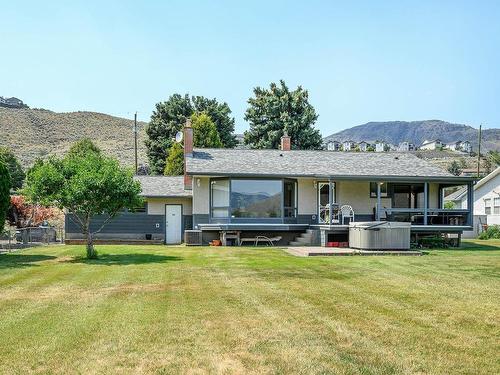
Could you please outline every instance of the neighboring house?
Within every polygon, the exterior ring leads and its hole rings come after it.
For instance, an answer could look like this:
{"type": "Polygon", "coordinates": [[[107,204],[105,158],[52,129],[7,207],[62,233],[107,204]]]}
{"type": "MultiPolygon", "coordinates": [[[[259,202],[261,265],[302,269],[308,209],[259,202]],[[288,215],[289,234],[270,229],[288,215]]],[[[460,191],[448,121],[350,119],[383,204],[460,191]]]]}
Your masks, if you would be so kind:
{"type": "Polygon", "coordinates": [[[342,147],[343,151],[354,151],[356,147],[356,143],[353,141],[352,141],[348,140],[350,141],[345,141],[342,143],[342,147]]]}
{"type": "Polygon", "coordinates": [[[474,187],[474,215],[486,215],[486,220],[485,224],[492,225],[500,225],[500,167],[499,167],[479,181],[474,187]]]}
{"type": "MultiPolygon", "coordinates": [[[[185,177],[137,177],[142,185],[142,193],[147,203],[143,212],[133,213],[126,212],[111,222],[96,238],[107,238],[163,241],[167,243],[180,243],[187,228],[198,230],[205,244],[212,240],[232,236],[247,238],[262,236],[279,238],[278,245],[287,245],[307,231],[314,234],[315,244],[337,241],[348,241],[349,235],[348,221],[402,221],[410,223],[412,233],[461,233],[472,228],[472,184],[474,179],[469,177],[456,177],[409,153],[367,153],[290,150],[290,137],[282,137],[281,150],[203,149],[192,149],[192,127],[184,129],[185,177]],[[444,209],[443,192],[453,186],[467,186],[467,209],[444,209]],[[348,219],[339,215],[340,206],[352,206],[354,218],[348,219]]],[[[82,238],[70,222],[68,214],[66,222],[67,238],[82,238]]]]}
{"type": "Polygon", "coordinates": [[[470,142],[468,141],[462,141],[459,146],[461,151],[465,152],[470,154],[472,151],[472,146],[470,142]]]}
{"type": "Polygon", "coordinates": [[[410,142],[406,141],[404,141],[399,144],[397,148],[397,151],[404,152],[414,151],[416,148],[414,144],[410,142]]]}
{"type": "Polygon", "coordinates": [[[451,204],[450,209],[467,209],[468,200],[467,191],[467,186],[462,186],[455,189],[450,193],[448,195],[446,189],[444,190],[443,199],[445,203],[443,207],[447,208],[449,203],[451,204]]]}
{"type": "Polygon", "coordinates": [[[5,107],[20,108],[26,107],[22,100],[19,99],[14,97],[8,98],[0,97],[0,105],[5,107]]]}
{"type": "Polygon", "coordinates": [[[337,141],[333,140],[329,140],[326,145],[326,149],[329,151],[339,151],[341,148],[341,143],[337,141]]]}
{"type": "Polygon", "coordinates": [[[359,147],[360,151],[365,152],[369,150],[367,149],[371,146],[368,142],[362,141],[360,142],[359,142],[357,146],[359,147]]]}
{"type": "Polygon", "coordinates": [[[389,149],[389,145],[385,142],[376,142],[375,145],[375,152],[384,152],[389,149]]]}
{"type": "Polygon", "coordinates": [[[455,151],[459,151],[467,153],[469,153],[473,150],[469,141],[455,141],[457,142],[453,142],[445,144],[444,144],[443,148],[448,150],[455,151]]]}
{"type": "Polygon", "coordinates": [[[460,151],[460,146],[461,142],[460,141],[456,141],[456,142],[447,143],[443,145],[443,148],[447,150],[454,151],[460,151]]]}
{"type": "Polygon", "coordinates": [[[481,233],[486,225],[500,225],[500,166],[498,168],[480,180],[474,187],[474,201],[473,210],[474,214],[473,219],[473,231],[467,232],[464,235],[469,238],[475,238],[481,233]]]}
{"type": "Polygon", "coordinates": [[[444,147],[444,144],[438,139],[434,139],[436,140],[425,140],[419,148],[421,150],[438,150],[444,147]]]}

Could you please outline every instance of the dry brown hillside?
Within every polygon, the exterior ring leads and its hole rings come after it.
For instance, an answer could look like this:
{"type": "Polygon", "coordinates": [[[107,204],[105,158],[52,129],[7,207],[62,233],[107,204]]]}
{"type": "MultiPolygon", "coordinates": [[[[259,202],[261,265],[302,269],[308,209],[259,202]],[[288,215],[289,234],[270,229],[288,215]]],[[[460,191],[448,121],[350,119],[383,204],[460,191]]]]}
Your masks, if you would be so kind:
{"type": "MultiPolygon", "coordinates": [[[[81,112],[57,113],[42,109],[13,109],[0,107],[0,135],[1,145],[10,147],[21,161],[24,167],[29,167],[36,158],[54,154],[61,155],[66,152],[72,143],[82,138],[87,137],[91,139],[106,153],[119,159],[122,164],[133,166],[134,162],[133,120],[130,120],[94,112],[81,112]]],[[[139,138],[138,142],[139,156],[139,164],[147,161],[144,143],[145,135],[144,130],[146,123],[139,121],[139,138]]]]}

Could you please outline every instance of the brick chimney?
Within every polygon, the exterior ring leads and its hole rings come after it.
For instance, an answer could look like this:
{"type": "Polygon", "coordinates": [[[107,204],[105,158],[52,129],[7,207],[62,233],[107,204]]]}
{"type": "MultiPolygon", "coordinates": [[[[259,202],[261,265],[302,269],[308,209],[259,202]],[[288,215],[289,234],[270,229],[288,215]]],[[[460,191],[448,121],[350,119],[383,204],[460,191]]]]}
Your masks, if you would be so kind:
{"type": "Polygon", "coordinates": [[[290,135],[289,137],[287,133],[286,130],[284,134],[281,138],[281,147],[280,147],[282,151],[290,151],[291,149],[291,140],[290,135]]]}
{"type": "Polygon", "coordinates": [[[184,190],[192,190],[192,177],[187,174],[186,162],[186,158],[193,156],[193,129],[191,125],[191,120],[189,117],[186,121],[183,131],[184,132],[183,136],[184,144],[184,190]]]}

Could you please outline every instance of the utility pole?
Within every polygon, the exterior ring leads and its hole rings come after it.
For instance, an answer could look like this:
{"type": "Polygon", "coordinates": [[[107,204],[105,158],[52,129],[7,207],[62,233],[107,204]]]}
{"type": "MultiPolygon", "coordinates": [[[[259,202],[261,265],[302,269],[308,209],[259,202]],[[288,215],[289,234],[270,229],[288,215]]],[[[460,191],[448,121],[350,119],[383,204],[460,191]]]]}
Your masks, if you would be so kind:
{"type": "Polygon", "coordinates": [[[480,174],[480,169],[481,151],[481,138],[482,128],[482,124],[480,124],[479,129],[478,149],[478,153],[477,170],[477,177],[479,180],[480,174]]]}
{"type": "Polygon", "coordinates": [[[135,112],[134,119],[134,135],[135,153],[135,172],[136,176],[138,172],[138,164],[137,137],[138,130],[137,129],[137,112],[135,112]]]}

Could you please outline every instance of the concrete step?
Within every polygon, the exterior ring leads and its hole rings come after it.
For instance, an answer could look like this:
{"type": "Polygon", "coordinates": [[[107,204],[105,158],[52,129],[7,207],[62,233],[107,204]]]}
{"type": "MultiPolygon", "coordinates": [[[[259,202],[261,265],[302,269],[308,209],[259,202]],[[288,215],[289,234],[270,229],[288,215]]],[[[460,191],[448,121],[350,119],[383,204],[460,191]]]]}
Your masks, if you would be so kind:
{"type": "Polygon", "coordinates": [[[302,246],[306,246],[308,245],[295,241],[291,241],[289,244],[289,246],[295,246],[293,247],[302,246]]]}
{"type": "Polygon", "coordinates": [[[295,243],[296,242],[306,245],[310,245],[311,243],[311,238],[298,237],[295,239],[295,243]]]}

